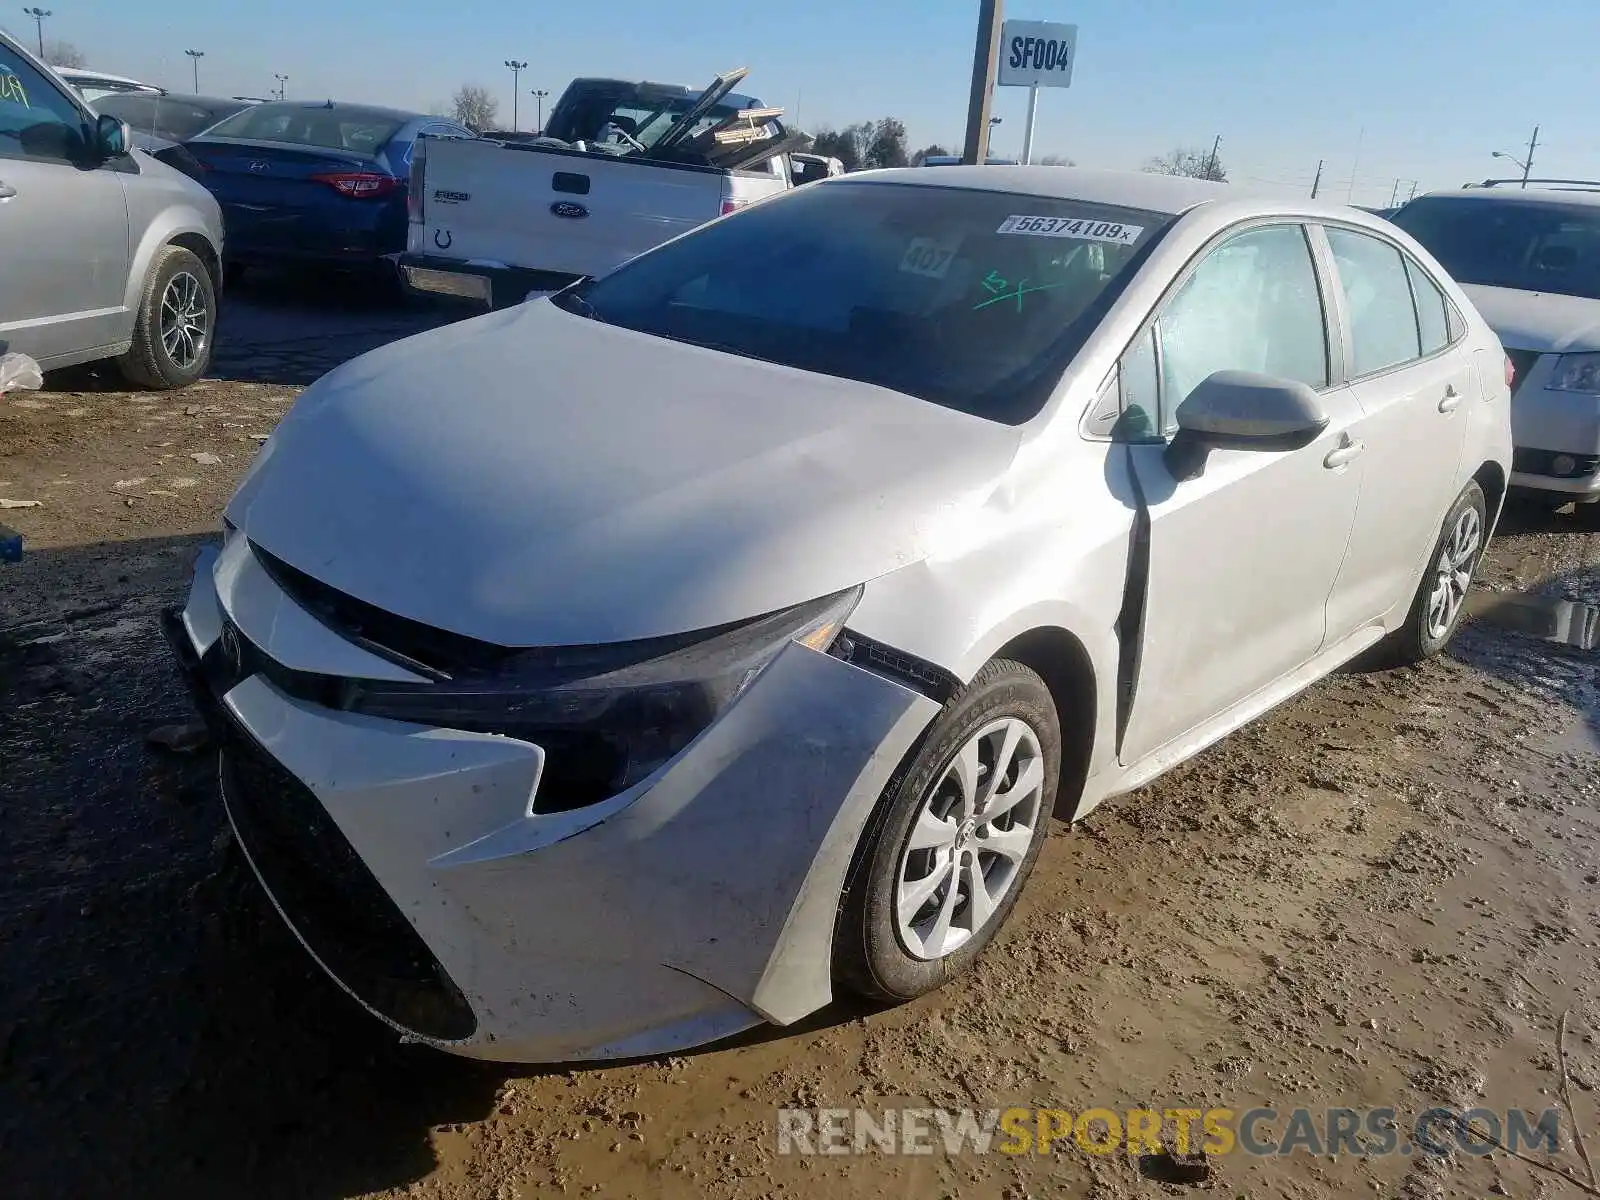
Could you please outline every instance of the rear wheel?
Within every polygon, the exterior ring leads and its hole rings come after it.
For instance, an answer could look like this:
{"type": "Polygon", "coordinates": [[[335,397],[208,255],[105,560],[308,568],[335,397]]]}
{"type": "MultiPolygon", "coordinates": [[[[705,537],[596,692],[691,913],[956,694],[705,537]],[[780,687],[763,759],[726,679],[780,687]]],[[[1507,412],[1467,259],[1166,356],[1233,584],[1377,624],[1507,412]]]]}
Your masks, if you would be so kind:
{"type": "Polygon", "coordinates": [[[210,363],[217,312],[215,292],[211,276],[199,257],[185,247],[170,245],[159,252],[152,267],[138,311],[130,349],[116,360],[119,371],[130,384],[160,390],[183,387],[201,378],[210,363]]]}
{"type": "Polygon", "coordinates": [[[1465,602],[1487,540],[1487,506],[1480,485],[1470,481],[1450,509],[1435,544],[1429,566],[1415,596],[1406,623],[1381,642],[1379,658],[1388,666],[1414,665],[1440,653],[1454,635],[1464,612],[1465,602]]]}
{"type": "Polygon", "coordinates": [[[836,974],[847,987],[870,998],[903,1002],[933,990],[966,970],[993,939],[1011,911],[1043,845],[1054,804],[1061,759],[1061,739],[1057,714],[1047,686],[1034,671],[1018,663],[995,659],[949,703],[930,729],[912,764],[886,794],[868,826],[865,843],[843,903],[836,947],[836,974]]]}

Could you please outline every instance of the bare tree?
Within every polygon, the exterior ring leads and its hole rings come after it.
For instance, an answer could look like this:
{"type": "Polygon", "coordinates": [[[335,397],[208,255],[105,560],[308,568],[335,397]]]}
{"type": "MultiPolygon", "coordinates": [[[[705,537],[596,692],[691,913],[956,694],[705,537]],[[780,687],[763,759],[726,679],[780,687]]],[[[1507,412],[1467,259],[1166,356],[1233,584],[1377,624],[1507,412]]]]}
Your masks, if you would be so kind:
{"type": "Polygon", "coordinates": [[[1038,165],[1051,166],[1060,166],[1071,167],[1076,166],[1075,161],[1065,156],[1057,154],[1049,154],[1041,157],[1038,161],[1038,165]]]}
{"type": "Polygon", "coordinates": [[[498,111],[498,102],[487,88],[477,85],[462,85],[452,98],[450,111],[454,118],[476,134],[493,127],[498,111]]]}
{"type": "Polygon", "coordinates": [[[1150,159],[1142,169],[1147,172],[1209,180],[1219,182],[1227,182],[1226,171],[1219,157],[1214,157],[1209,150],[1178,147],[1162,156],[1150,159]]]}
{"type": "Polygon", "coordinates": [[[45,59],[52,66],[68,68],[83,68],[86,64],[85,57],[77,47],[68,41],[52,40],[45,43],[45,59]]]}
{"type": "Polygon", "coordinates": [[[935,143],[917,151],[911,158],[912,165],[921,166],[930,158],[950,157],[951,152],[941,144],[935,143]]]}

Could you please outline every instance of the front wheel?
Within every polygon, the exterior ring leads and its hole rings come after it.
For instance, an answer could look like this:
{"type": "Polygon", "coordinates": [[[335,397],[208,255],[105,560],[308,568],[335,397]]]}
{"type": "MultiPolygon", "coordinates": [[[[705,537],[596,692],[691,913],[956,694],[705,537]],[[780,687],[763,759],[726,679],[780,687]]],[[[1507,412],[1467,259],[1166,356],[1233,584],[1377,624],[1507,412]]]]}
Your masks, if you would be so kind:
{"type": "Polygon", "coordinates": [[[152,267],[138,311],[130,349],[116,360],[122,376],[136,386],[159,390],[180,388],[196,381],[205,373],[211,358],[218,306],[211,276],[198,256],[181,246],[169,245],[159,252],[152,267]]]}
{"type": "Polygon", "coordinates": [[[1414,598],[1405,624],[1393,632],[1380,645],[1379,657],[1387,666],[1415,665],[1440,653],[1454,636],[1465,610],[1465,601],[1487,541],[1487,506],[1481,487],[1474,481],[1468,483],[1449,511],[1438,536],[1428,568],[1414,598]]]}
{"type": "Polygon", "coordinates": [[[869,998],[899,1002],[931,992],[967,969],[993,939],[1011,911],[1044,843],[1054,803],[1061,762],[1061,737],[1057,713],[1048,689],[1036,672],[1014,661],[993,660],[936,717],[914,760],[885,795],[864,836],[866,840],[844,900],[836,946],[836,975],[847,987],[869,998]]]}

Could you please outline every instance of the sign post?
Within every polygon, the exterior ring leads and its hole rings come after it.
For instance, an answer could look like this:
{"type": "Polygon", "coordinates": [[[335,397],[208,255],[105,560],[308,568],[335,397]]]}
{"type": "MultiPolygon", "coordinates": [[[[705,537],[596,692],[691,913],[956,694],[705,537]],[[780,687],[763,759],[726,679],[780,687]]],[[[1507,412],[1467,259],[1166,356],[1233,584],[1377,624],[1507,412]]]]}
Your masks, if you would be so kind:
{"type": "Polygon", "coordinates": [[[966,131],[961,162],[968,165],[982,164],[986,160],[990,125],[990,112],[1000,39],[1003,0],[980,0],[980,7],[966,131]]]}
{"type": "Polygon", "coordinates": [[[1078,29],[1077,25],[1029,21],[1005,21],[1002,30],[997,85],[1002,86],[1027,86],[1030,90],[1027,119],[1022,154],[1023,164],[1031,164],[1040,88],[1070,88],[1076,57],[1078,29]]]}

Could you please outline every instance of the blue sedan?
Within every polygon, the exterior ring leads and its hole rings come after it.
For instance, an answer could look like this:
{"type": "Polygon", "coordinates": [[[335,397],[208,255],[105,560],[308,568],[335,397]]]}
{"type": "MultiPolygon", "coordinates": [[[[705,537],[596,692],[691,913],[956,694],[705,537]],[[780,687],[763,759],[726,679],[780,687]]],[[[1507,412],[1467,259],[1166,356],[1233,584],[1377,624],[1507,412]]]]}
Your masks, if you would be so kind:
{"type": "Polygon", "coordinates": [[[333,102],[272,102],[246,107],[188,142],[186,147],[204,169],[199,176],[222,206],[229,267],[258,263],[364,268],[380,265],[404,250],[407,229],[406,196],[413,147],[417,135],[474,137],[468,129],[446,119],[373,106],[333,102]]]}

